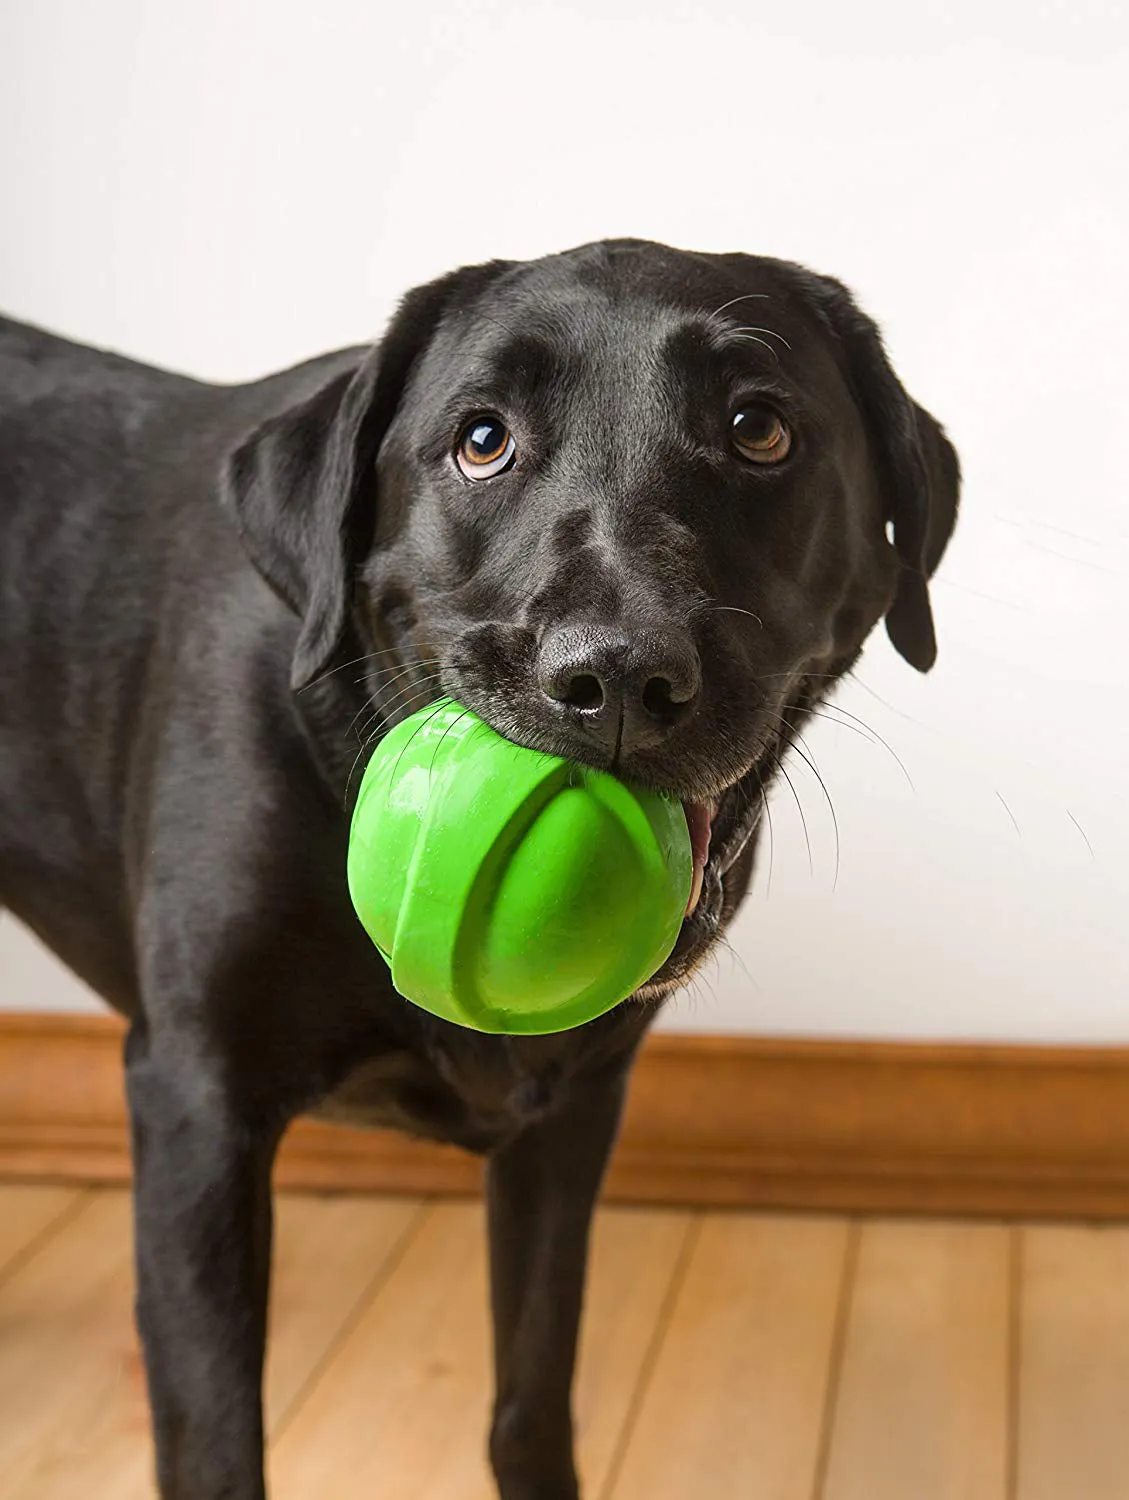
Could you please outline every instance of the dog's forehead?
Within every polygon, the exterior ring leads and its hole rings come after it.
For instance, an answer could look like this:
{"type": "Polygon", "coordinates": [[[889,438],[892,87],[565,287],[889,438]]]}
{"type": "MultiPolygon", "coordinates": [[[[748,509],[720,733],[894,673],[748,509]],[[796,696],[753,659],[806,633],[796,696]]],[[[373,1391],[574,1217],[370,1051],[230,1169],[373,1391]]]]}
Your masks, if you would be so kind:
{"type": "Polygon", "coordinates": [[[482,387],[552,383],[559,393],[581,380],[590,396],[635,391],[691,375],[686,356],[695,346],[702,357],[728,351],[787,379],[789,366],[794,377],[803,361],[809,377],[833,364],[828,328],[816,308],[778,262],[740,256],[740,269],[713,263],[714,258],[645,245],[619,257],[602,245],[518,265],[449,311],[424,360],[432,379],[482,387]]]}

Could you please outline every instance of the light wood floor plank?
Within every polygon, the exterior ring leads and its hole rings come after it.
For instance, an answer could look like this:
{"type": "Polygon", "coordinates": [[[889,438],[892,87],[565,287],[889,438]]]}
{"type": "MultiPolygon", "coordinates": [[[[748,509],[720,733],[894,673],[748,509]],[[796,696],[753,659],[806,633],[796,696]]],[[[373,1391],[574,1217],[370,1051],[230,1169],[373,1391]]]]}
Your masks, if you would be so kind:
{"type": "MultiPolygon", "coordinates": [[[[863,1228],[845,1342],[823,1500],[1006,1500],[1010,1289],[1009,1231],[1000,1227],[953,1224],[874,1223],[863,1228]]],[[[1055,1497],[1062,1500],[1083,1492],[1066,1490],[1055,1497]]]]}
{"type": "Polygon", "coordinates": [[[64,1187],[9,1185],[0,1184],[0,1280],[15,1262],[70,1209],[78,1204],[81,1194],[79,1190],[64,1187]]]}
{"type": "Polygon", "coordinates": [[[149,1466],[140,1363],[135,1350],[130,1308],[133,1281],[128,1198],[124,1193],[93,1194],[76,1216],[0,1288],[0,1472],[6,1476],[5,1494],[17,1500],[45,1500],[79,1492],[101,1499],[116,1491],[98,1485],[102,1474],[88,1476],[88,1462],[98,1471],[108,1447],[123,1454],[118,1473],[124,1494],[141,1494],[149,1466]]]}
{"type": "Polygon", "coordinates": [[[1040,1227],[1023,1231],[1021,1246],[1022,1292],[1019,1435],[1017,1500],[1124,1500],[1129,1494],[1129,1228],[1040,1227]]]}
{"type": "MultiPolygon", "coordinates": [[[[480,1206],[451,1204],[439,1206],[276,1445],[271,1464],[275,1500],[300,1500],[323,1494],[338,1500],[384,1495],[409,1500],[494,1500],[485,1457],[490,1388],[484,1228],[480,1206]]],[[[595,1234],[588,1321],[577,1400],[580,1464],[592,1494],[597,1494],[627,1412],[638,1370],[648,1347],[687,1229],[688,1217],[677,1213],[607,1212],[599,1217],[595,1234]]]]}
{"type": "Polygon", "coordinates": [[[690,1214],[606,1210],[598,1216],[593,1241],[593,1264],[587,1292],[585,1322],[575,1403],[579,1464],[587,1495],[599,1496],[607,1481],[636,1392],[637,1385],[694,1220],[690,1214]]]}
{"type": "MultiPolygon", "coordinates": [[[[150,1446],[143,1374],[132,1326],[133,1279],[128,1196],[123,1192],[94,1194],[86,1207],[0,1290],[0,1472],[11,1477],[2,1493],[24,1500],[68,1500],[78,1493],[101,1500],[139,1500],[152,1494],[150,1446]]],[[[274,1304],[267,1384],[268,1415],[282,1415],[297,1399],[418,1213],[415,1203],[359,1199],[282,1198],[279,1202],[274,1304]]]]}
{"type": "Polygon", "coordinates": [[[271,1325],[266,1386],[267,1424],[272,1427],[284,1419],[349,1321],[355,1316],[385,1267],[412,1230],[422,1209],[418,1200],[388,1200],[375,1198],[295,1196],[280,1196],[276,1206],[276,1255],[272,1286],[271,1325]]]}
{"type": "MultiPolygon", "coordinates": [[[[599,1217],[576,1412],[588,1500],[1001,1500],[1126,1500],[1129,1488],[1129,1230],[1044,1227],[1022,1230],[1022,1299],[1010,1282],[1012,1231],[991,1226],[872,1222],[861,1229],[845,1319],[841,1296],[851,1230],[845,1220],[615,1211],[599,1217]],[[1017,1491],[1008,1494],[1009,1352],[1020,1352],[1017,1491]],[[1020,1306],[1019,1343],[1009,1344],[1009,1316],[1020,1306]]],[[[490,1385],[484,1242],[480,1207],[353,1198],[284,1197],[280,1202],[267,1409],[278,1436],[274,1499],[494,1500],[483,1456],[490,1385]]],[[[0,1366],[0,1494],[7,1500],[148,1500],[153,1495],[143,1378],[132,1327],[132,1263],[127,1196],[120,1191],[0,1189],[0,1366]]]]}
{"type": "Polygon", "coordinates": [[[687,1500],[692,1497],[738,1497],[742,1500],[811,1500],[849,1229],[844,1221],[709,1215],[704,1220],[611,1495],[614,1500],[687,1500]]]}

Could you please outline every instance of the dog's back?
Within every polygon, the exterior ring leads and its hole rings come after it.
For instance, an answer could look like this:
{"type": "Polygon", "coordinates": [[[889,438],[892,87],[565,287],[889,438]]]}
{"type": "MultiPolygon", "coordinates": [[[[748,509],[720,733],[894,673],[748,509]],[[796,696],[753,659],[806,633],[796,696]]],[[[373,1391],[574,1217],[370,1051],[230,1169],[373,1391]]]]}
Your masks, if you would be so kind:
{"type": "MultiPolygon", "coordinates": [[[[121,647],[121,580],[131,572],[129,554],[138,550],[137,526],[153,527],[152,506],[141,505],[141,473],[149,485],[153,458],[152,423],[193,389],[193,382],[79,345],[0,317],[0,732],[29,713],[44,730],[55,727],[63,690],[80,686],[71,679],[68,642],[100,640],[104,629],[116,637],[105,644],[121,647]],[[45,667],[54,674],[54,693],[42,675],[45,667]]],[[[82,669],[97,652],[83,653],[82,669]]]]}
{"type": "Polygon", "coordinates": [[[128,951],[120,849],[121,797],[126,778],[128,720],[121,708],[146,669],[151,641],[153,577],[142,567],[141,531],[149,530],[138,469],[150,467],[147,427],[163,408],[191,389],[192,383],[0,318],[0,904],[8,904],[100,988],[119,994],[128,982],[120,956],[128,951]]]}
{"type": "MultiPolygon", "coordinates": [[[[188,703],[204,724],[216,725],[235,697],[245,712],[270,685],[240,678],[254,672],[264,642],[298,628],[249,563],[219,497],[223,460],[247,431],[358,360],[363,350],[342,350],[249,385],[221,387],[174,375],[0,317],[0,909],[7,905],[99,993],[127,1012],[136,1004],[133,965],[137,861],[147,835],[151,763],[170,761],[168,739],[194,732],[175,717],[175,704],[188,703]]],[[[195,757],[204,775],[209,757],[199,745],[195,757]]]]}

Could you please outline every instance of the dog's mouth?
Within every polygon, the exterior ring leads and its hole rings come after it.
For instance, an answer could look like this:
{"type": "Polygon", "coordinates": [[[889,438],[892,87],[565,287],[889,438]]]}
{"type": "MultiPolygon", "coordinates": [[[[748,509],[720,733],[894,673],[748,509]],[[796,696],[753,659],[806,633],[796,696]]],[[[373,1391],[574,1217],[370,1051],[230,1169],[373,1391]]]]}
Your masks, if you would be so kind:
{"type": "Polygon", "coordinates": [[[641,999],[656,999],[680,986],[698,966],[723,928],[726,912],[726,874],[742,855],[757,827],[764,808],[761,768],[754,766],[744,776],[709,801],[682,799],[691,844],[692,878],[690,894],[675,947],[663,965],[639,991],[641,999]]]}
{"type": "Polygon", "coordinates": [[[759,765],[753,764],[745,774],[708,802],[682,798],[689,833],[693,866],[692,885],[685,916],[688,920],[697,912],[712,876],[720,880],[740,856],[758,824],[763,808],[763,779],[759,765]]]}
{"type": "MultiPolygon", "coordinates": [[[[666,794],[680,801],[686,818],[692,865],[690,889],[675,949],[654,976],[641,989],[644,994],[669,990],[692,971],[720,932],[726,915],[725,876],[746,848],[755,831],[764,806],[764,774],[772,755],[766,745],[759,745],[753,761],[738,779],[703,797],[667,783],[666,794]]],[[[478,712],[498,733],[520,745],[587,764],[595,764],[584,752],[585,746],[561,745],[559,735],[535,719],[518,718],[507,705],[500,713],[498,698],[479,704],[480,695],[464,682],[445,684],[440,677],[437,688],[478,712]]],[[[643,776],[642,783],[661,787],[666,777],[643,776]]],[[[620,774],[618,768],[596,765],[598,769],[620,774]]]]}

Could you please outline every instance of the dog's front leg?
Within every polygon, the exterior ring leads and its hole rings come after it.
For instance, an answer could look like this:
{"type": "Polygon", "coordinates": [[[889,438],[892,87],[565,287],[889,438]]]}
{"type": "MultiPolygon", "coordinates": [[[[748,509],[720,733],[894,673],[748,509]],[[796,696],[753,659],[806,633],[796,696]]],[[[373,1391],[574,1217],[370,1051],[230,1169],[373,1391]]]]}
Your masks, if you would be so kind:
{"type": "Polygon", "coordinates": [[[570,1103],[562,1113],[529,1128],[489,1160],[487,1180],[492,1300],[495,1336],[496,1403],[491,1436],[491,1457],[502,1500],[577,1500],[578,1490],[573,1451],[571,1392],[593,1208],[615,1136],[623,1098],[625,1072],[618,1072],[570,1103]]]}
{"type": "Polygon", "coordinates": [[[261,1391],[271,1236],[270,1175],[277,1134],[254,1123],[232,1098],[219,1069],[190,1045],[155,1044],[136,1026],[127,1045],[127,1089],[132,1125],[137,1276],[137,1318],[146,1360],[161,1500],[261,1500],[264,1495],[261,1391]]]}

